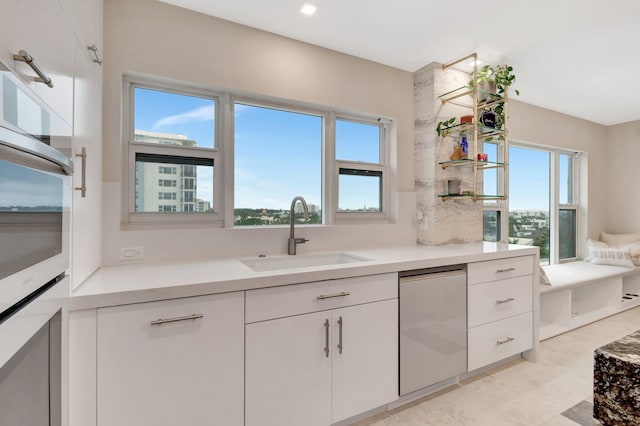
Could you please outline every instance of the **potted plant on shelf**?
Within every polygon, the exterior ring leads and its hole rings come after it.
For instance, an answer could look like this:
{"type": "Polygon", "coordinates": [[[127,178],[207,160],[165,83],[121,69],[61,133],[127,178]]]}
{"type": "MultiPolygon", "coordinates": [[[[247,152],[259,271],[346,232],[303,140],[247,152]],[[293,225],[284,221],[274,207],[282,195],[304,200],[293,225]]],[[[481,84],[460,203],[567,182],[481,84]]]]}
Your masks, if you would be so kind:
{"type": "MultiPolygon", "coordinates": [[[[483,92],[496,94],[502,96],[515,81],[516,77],[513,73],[513,67],[508,65],[499,65],[495,66],[489,65],[485,65],[478,71],[477,76],[478,89],[483,92]]],[[[472,78],[469,83],[471,87],[475,86],[472,78]]],[[[519,96],[519,91],[514,89],[515,94],[519,96]]]]}
{"type": "MultiPolygon", "coordinates": [[[[496,66],[488,65],[483,66],[478,72],[476,80],[478,85],[478,101],[481,102],[489,101],[493,98],[497,99],[502,98],[509,88],[515,81],[517,77],[513,73],[513,67],[505,64],[496,66]]],[[[502,129],[505,120],[504,113],[504,103],[497,103],[494,107],[485,110],[479,118],[479,121],[486,126],[497,129],[502,129]]],[[[474,79],[470,79],[470,86],[473,87],[474,83],[474,79]]],[[[519,90],[515,89],[514,94],[519,95],[519,90]]],[[[489,141],[494,138],[489,137],[484,140],[489,141]]]]}

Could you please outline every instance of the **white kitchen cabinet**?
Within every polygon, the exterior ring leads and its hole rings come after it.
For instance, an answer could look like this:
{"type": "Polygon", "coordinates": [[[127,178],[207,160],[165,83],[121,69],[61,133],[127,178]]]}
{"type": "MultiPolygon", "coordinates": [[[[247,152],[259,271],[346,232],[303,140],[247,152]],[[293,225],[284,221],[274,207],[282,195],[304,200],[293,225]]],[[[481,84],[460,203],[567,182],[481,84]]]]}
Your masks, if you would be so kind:
{"type": "Polygon", "coordinates": [[[243,425],[244,341],[244,296],[242,292],[230,293],[111,307],[98,309],[97,320],[97,426],[135,426],[148,425],[161,426],[217,424],[226,426],[243,425]]]}
{"type": "Polygon", "coordinates": [[[380,275],[250,291],[247,292],[247,318],[256,318],[251,307],[264,306],[264,301],[278,299],[283,314],[291,309],[291,301],[300,301],[300,295],[311,295],[318,311],[279,318],[276,311],[271,312],[276,318],[265,318],[246,325],[246,358],[245,413],[247,426],[256,425],[329,425],[396,400],[398,396],[398,335],[397,274],[380,275]],[[372,292],[371,300],[360,300],[364,293],[357,291],[367,279],[380,285],[381,281],[386,283],[388,299],[376,301],[379,291],[372,292]],[[361,304],[350,306],[351,293],[361,304]],[[324,302],[329,309],[321,310],[324,302]],[[334,308],[337,303],[344,307],[334,308]]]}
{"type": "Polygon", "coordinates": [[[532,349],[534,345],[533,314],[533,281],[534,255],[480,262],[468,263],[468,370],[471,371],[523,352],[532,349]]]}
{"type": "Polygon", "coordinates": [[[75,39],[74,87],[73,152],[75,167],[72,206],[72,285],[75,289],[92,273],[101,265],[102,231],[102,85],[98,74],[102,68],[87,56],[86,48],[79,40],[75,39]]]}
{"type": "Polygon", "coordinates": [[[64,10],[58,0],[8,0],[3,3],[2,9],[11,13],[0,13],[0,26],[2,33],[0,40],[0,60],[22,78],[46,104],[70,125],[72,120],[73,100],[73,34],[64,10]],[[26,51],[38,66],[52,81],[53,88],[35,80],[37,75],[27,63],[14,60],[14,55],[21,50],[26,51]]]}

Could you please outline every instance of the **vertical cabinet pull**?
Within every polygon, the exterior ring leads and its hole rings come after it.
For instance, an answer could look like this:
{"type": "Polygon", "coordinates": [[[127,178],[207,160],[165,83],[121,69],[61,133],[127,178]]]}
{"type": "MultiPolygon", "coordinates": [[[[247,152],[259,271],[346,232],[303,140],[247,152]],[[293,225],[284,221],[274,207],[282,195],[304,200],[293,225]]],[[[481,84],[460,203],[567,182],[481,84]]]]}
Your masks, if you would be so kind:
{"type": "Polygon", "coordinates": [[[98,49],[96,45],[94,44],[86,47],[90,51],[92,51],[95,57],[93,60],[93,62],[98,64],[101,65],[102,65],[103,61],[99,58],[98,53],[98,49]]]}
{"type": "Polygon", "coordinates": [[[343,346],[343,320],[341,316],[338,321],[339,329],[339,342],[337,346],[339,351],[339,354],[342,354],[343,346]]]}
{"type": "Polygon", "coordinates": [[[38,76],[37,78],[34,78],[34,81],[42,83],[47,85],[48,87],[53,88],[54,86],[52,81],[41,69],[35,62],[32,56],[24,50],[19,50],[18,54],[14,54],[13,57],[14,60],[24,62],[29,65],[32,69],[38,76]]]}
{"type": "Polygon", "coordinates": [[[325,331],[325,348],[324,346],[325,357],[329,358],[329,321],[327,318],[324,323],[325,331]]]}
{"type": "Polygon", "coordinates": [[[81,157],[81,175],[82,173],[81,182],[81,187],[75,187],[75,190],[81,191],[81,197],[84,198],[86,197],[86,162],[87,156],[86,149],[87,148],[83,147],[80,154],[76,154],[76,157],[81,157]]]}

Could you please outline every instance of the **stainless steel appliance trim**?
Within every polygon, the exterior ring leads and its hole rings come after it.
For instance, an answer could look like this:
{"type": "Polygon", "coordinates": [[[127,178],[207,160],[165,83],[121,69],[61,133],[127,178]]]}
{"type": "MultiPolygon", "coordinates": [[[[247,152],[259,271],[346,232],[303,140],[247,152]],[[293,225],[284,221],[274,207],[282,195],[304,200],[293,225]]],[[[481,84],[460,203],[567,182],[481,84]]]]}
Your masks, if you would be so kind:
{"type": "Polygon", "coordinates": [[[36,139],[13,131],[4,127],[0,127],[0,144],[10,148],[39,157],[57,165],[68,175],[73,174],[73,164],[71,160],[62,153],[51,146],[47,145],[36,139]]]}

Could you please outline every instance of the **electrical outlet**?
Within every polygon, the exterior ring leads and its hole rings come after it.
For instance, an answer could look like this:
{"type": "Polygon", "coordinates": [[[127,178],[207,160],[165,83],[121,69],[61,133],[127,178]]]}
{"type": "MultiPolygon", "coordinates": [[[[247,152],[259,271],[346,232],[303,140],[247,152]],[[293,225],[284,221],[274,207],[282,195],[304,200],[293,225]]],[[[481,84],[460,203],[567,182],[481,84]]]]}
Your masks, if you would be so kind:
{"type": "Polygon", "coordinates": [[[120,248],[120,260],[127,260],[142,259],[144,256],[143,247],[128,247],[124,248],[120,248]]]}

